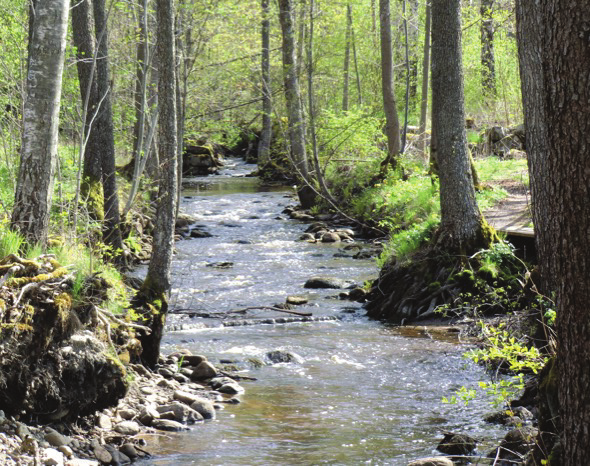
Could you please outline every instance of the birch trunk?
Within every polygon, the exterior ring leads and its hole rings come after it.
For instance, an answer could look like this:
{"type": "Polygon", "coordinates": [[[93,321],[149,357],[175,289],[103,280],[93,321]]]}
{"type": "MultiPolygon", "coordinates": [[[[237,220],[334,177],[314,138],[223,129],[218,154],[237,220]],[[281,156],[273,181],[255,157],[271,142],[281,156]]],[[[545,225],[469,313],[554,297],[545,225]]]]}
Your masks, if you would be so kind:
{"type": "Polygon", "coordinates": [[[26,92],[23,115],[23,134],[20,166],[11,225],[13,229],[20,231],[29,243],[46,245],[48,234],[50,210],[52,200],[54,175],[57,155],[60,100],[69,7],[69,0],[37,0],[31,25],[26,92]]]}

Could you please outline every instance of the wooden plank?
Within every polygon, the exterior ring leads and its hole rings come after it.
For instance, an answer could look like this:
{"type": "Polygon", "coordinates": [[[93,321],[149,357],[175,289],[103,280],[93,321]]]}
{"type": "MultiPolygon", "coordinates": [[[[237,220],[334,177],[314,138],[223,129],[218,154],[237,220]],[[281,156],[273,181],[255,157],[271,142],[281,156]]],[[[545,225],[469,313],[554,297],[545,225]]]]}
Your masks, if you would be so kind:
{"type": "Polygon", "coordinates": [[[506,234],[508,236],[516,236],[532,238],[534,237],[534,229],[530,227],[505,226],[504,226],[496,229],[496,231],[506,234]]]}

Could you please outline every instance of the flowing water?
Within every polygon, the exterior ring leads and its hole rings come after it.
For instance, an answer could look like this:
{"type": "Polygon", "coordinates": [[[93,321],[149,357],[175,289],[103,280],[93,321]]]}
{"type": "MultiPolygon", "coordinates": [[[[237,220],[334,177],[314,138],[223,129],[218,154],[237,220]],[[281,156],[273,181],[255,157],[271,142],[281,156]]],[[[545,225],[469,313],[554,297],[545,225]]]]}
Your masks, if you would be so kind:
{"type": "MultiPolygon", "coordinates": [[[[484,371],[461,358],[466,348],[455,339],[433,339],[428,332],[407,332],[366,319],[359,305],[338,299],[338,290],[306,290],[302,286],[309,277],[318,275],[347,279],[359,284],[378,275],[374,260],[352,259],[354,251],[345,250],[343,244],[312,244],[296,241],[307,226],[282,214],[284,208],[295,203],[291,190],[264,190],[254,178],[240,177],[254,167],[235,162],[220,176],[188,180],[184,188],[182,210],[199,218],[199,224],[214,236],[178,242],[174,262],[172,307],[194,313],[212,313],[284,302],[288,295],[307,296],[310,304],[297,309],[337,320],[281,324],[263,324],[225,327],[216,319],[171,316],[174,322],[190,323],[190,329],[168,333],[162,346],[165,353],[184,347],[213,361],[232,361],[250,369],[244,374],[259,379],[254,382],[241,382],[246,390],[239,405],[229,405],[218,414],[217,420],[195,425],[189,432],[151,437],[148,444],[158,455],[143,464],[166,465],[260,465],[371,464],[404,465],[417,457],[432,456],[443,431],[465,432],[480,439],[479,453],[487,452],[504,432],[480,419],[490,408],[486,401],[471,401],[468,405],[440,403],[443,396],[450,397],[460,386],[475,387],[478,381],[487,379],[484,371]],[[254,368],[243,363],[250,358],[264,359],[266,352],[278,349],[293,352],[302,358],[296,363],[284,363],[254,368]]],[[[250,310],[246,318],[263,320],[284,317],[274,311],[250,310]]]]}

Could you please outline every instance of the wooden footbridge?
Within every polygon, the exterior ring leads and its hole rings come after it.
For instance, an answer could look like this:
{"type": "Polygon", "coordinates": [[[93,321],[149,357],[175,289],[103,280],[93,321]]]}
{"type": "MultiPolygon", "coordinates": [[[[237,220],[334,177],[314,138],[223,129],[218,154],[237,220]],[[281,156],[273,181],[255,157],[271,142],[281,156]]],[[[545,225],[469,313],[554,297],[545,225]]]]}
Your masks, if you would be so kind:
{"type": "Polygon", "coordinates": [[[491,209],[483,213],[489,224],[493,226],[497,232],[505,234],[507,240],[515,246],[517,254],[526,260],[536,261],[536,256],[534,236],[534,230],[532,226],[532,219],[530,207],[529,197],[523,194],[513,194],[496,205],[491,209]]]}
{"type": "Polygon", "coordinates": [[[502,201],[491,209],[483,213],[486,219],[497,231],[505,234],[508,236],[530,238],[534,238],[534,230],[532,226],[532,218],[530,210],[530,205],[528,196],[521,194],[512,195],[502,201]]]}

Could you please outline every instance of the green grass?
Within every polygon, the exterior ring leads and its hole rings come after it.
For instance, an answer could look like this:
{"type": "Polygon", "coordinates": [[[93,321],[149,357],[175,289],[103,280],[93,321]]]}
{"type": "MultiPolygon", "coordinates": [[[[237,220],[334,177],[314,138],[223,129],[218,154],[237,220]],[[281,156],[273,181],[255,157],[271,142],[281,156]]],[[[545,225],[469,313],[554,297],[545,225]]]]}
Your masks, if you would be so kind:
{"type": "Polygon", "coordinates": [[[520,182],[525,186],[529,186],[529,180],[527,162],[525,159],[506,160],[491,155],[491,157],[477,158],[475,164],[479,175],[482,181],[486,183],[492,183],[505,180],[520,182]]]}
{"type": "MultiPolygon", "coordinates": [[[[440,212],[438,182],[434,182],[421,164],[408,156],[403,156],[400,161],[405,173],[412,173],[405,182],[400,178],[401,169],[389,175],[382,183],[372,184],[371,180],[378,171],[378,164],[381,158],[368,157],[361,163],[343,166],[336,163],[331,164],[327,172],[328,181],[333,191],[343,202],[342,208],[357,219],[377,227],[389,235],[389,239],[383,252],[378,259],[378,265],[382,266],[393,256],[399,261],[405,259],[429,239],[440,220],[440,212]]],[[[476,159],[476,165],[480,179],[486,188],[475,194],[481,211],[487,210],[509,195],[503,184],[513,185],[518,183],[528,186],[528,173],[526,160],[503,160],[496,157],[476,159]]]]}

